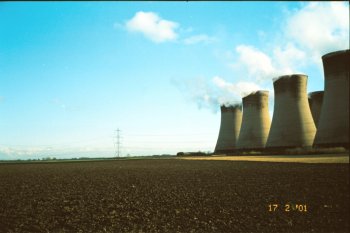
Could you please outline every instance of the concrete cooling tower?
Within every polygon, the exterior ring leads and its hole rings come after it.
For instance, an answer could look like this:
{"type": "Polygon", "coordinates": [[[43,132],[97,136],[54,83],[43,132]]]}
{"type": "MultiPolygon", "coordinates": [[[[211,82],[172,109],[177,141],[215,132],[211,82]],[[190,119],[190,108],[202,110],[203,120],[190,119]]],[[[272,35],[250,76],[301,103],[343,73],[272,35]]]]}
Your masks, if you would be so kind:
{"type": "Polygon", "coordinates": [[[316,128],[318,127],[318,122],[321,111],[323,100],[324,91],[317,91],[309,93],[309,104],[311,112],[316,128]]]}
{"type": "Polygon", "coordinates": [[[271,122],[268,107],[268,91],[258,91],[247,96],[242,99],[243,105],[243,117],[241,129],[237,143],[238,150],[262,150],[265,146],[267,138],[269,133],[270,127],[271,122]]]}
{"type": "Polygon", "coordinates": [[[336,147],[341,146],[349,149],[349,96],[350,50],[343,50],[325,54],[327,55],[322,56],[324,70],[325,82],[324,95],[322,109],[318,125],[318,130],[315,138],[314,147],[336,147]]]}
{"type": "Polygon", "coordinates": [[[236,146],[237,141],[241,126],[242,118],[242,107],[241,105],[229,106],[227,107],[223,105],[221,107],[221,118],[220,129],[218,138],[214,153],[217,154],[231,152],[235,151],[237,149],[236,146]]]}
{"type": "Polygon", "coordinates": [[[273,82],[275,96],[274,111],[270,132],[266,146],[267,149],[276,149],[295,148],[300,147],[307,148],[312,146],[316,131],[316,129],[309,105],[307,94],[307,75],[295,74],[282,76],[273,82]]]}

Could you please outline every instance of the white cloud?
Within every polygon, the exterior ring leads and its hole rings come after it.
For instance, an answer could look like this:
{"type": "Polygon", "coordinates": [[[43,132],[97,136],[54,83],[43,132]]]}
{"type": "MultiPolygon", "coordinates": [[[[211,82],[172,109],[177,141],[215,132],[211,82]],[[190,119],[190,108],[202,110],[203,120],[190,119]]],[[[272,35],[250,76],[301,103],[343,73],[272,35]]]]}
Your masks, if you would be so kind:
{"type": "Polygon", "coordinates": [[[152,12],[148,12],[138,11],[133,18],[126,22],[126,27],[128,31],[135,32],[139,32],[149,39],[157,43],[176,40],[178,36],[175,30],[178,28],[178,23],[171,21],[165,20],[159,17],[156,13],[152,12]]]}
{"type": "Polygon", "coordinates": [[[209,37],[208,35],[204,34],[201,34],[197,35],[191,36],[183,40],[184,44],[191,45],[191,44],[204,43],[211,43],[215,41],[217,39],[213,37],[209,37]]]}
{"type": "Polygon", "coordinates": [[[287,38],[296,42],[301,48],[306,49],[314,56],[320,57],[322,55],[329,52],[346,49],[349,47],[349,5],[344,2],[312,2],[290,16],[286,22],[285,33],[287,38]]]}
{"type": "MultiPolygon", "coordinates": [[[[131,32],[138,32],[143,34],[147,38],[157,43],[169,41],[175,41],[180,36],[176,29],[182,34],[187,34],[193,31],[193,27],[184,28],[180,28],[179,23],[163,19],[157,14],[153,12],[147,12],[139,11],[129,20],[125,23],[125,28],[131,32]]],[[[199,34],[195,35],[181,35],[185,38],[180,41],[186,45],[191,45],[201,43],[207,44],[214,42],[218,39],[217,38],[203,34],[199,34]]],[[[114,28],[118,29],[124,27],[121,23],[114,23],[114,28]]]]}
{"type": "Polygon", "coordinates": [[[286,17],[285,21],[281,23],[281,31],[273,35],[268,35],[258,30],[258,35],[263,34],[264,38],[278,38],[273,46],[257,48],[251,45],[243,44],[236,46],[235,51],[235,60],[230,65],[234,70],[236,75],[253,80],[256,82],[261,82],[282,75],[294,73],[302,73],[305,67],[316,66],[322,73],[322,63],[321,56],[329,52],[346,49],[349,49],[349,5],[343,2],[313,2],[305,5],[300,9],[294,12],[286,12],[286,17]]]}

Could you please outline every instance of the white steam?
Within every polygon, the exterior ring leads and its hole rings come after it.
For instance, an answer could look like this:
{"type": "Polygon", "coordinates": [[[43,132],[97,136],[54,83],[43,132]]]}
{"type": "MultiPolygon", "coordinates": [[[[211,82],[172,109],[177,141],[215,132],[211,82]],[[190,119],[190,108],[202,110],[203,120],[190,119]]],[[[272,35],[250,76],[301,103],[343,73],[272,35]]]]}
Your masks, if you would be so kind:
{"type": "Polygon", "coordinates": [[[211,110],[215,113],[219,110],[220,106],[223,105],[227,106],[232,105],[241,104],[242,98],[243,97],[255,91],[263,89],[260,86],[253,82],[241,81],[235,83],[231,83],[218,76],[215,76],[208,81],[203,78],[198,78],[186,83],[173,83],[176,85],[184,92],[189,94],[187,96],[190,100],[195,102],[199,108],[207,108],[211,110]]]}

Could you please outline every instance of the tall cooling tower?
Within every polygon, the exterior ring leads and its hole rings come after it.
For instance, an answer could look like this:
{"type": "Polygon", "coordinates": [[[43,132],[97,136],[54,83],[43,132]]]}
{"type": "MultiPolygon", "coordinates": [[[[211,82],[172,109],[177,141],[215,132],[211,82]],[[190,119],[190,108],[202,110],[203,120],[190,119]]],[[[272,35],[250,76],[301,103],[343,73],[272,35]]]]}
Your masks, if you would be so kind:
{"type": "Polygon", "coordinates": [[[232,152],[236,150],[236,145],[241,126],[242,118],[242,107],[241,105],[229,106],[227,107],[223,105],[221,107],[221,118],[220,129],[218,138],[214,153],[216,154],[221,153],[232,152]]]}
{"type": "Polygon", "coordinates": [[[304,147],[312,147],[313,141],[316,133],[316,129],[309,105],[307,94],[307,75],[294,74],[292,75],[288,75],[282,76],[275,80],[273,84],[274,88],[275,96],[274,110],[270,133],[267,141],[266,148],[269,149],[278,149],[304,147]]]}
{"type": "Polygon", "coordinates": [[[317,91],[309,93],[309,104],[312,115],[316,129],[318,126],[318,122],[321,111],[323,100],[324,91],[317,91]]]}
{"type": "Polygon", "coordinates": [[[268,109],[268,91],[258,91],[247,96],[242,99],[243,105],[243,117],[241,129],[237,143],[238,150],[260,150],[264,148],[266,143],[267,138],[269,133],[271,121],[268,109]]]}
{"type": "Polygon", "coordinates": [[[318,130],[315,139],[314,146],[319,147],[328,147],[341,146],[349,148],[349,96],[350,50],[344,50],[325,54],[327,55],[322,56],[325,79],[325,84],[323,104],[318,126],[318,130]]]}

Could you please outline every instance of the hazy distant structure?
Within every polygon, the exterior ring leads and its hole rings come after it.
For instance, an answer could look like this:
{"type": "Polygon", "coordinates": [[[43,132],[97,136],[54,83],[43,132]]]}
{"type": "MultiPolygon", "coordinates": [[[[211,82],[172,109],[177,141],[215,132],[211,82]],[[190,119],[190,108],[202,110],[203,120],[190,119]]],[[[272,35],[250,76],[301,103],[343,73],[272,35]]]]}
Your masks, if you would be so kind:
{"type": "Polygon", "coordinates": [[[228,106],[227,107],[223,105],[221,107],[221,118],[220,129],[218,138],[214,153],[216,154],[223,153],[232,152],[236,150],[236,145],[240,130],[242,121],[242,106],[240,105],[228,106]]]}
{"type": "Polygon", "coordinates": [[[349,96],[350,50],[343,50],[326,54],[322,57],[325,80],[325,85],[322,109],[318,124],[318,128],[315,139],[314,144],[315,147],[334,147],[341,146],[349,148],[349,96]]]}
{"type": "Polygon", "coordinates": [[[316,131],[316,129],[309,105],[307,94],[307,75],[297,74],[287,75],[278,77],[273,83],[275,96],[274,111],[271,127],[266,146],[267,149],[275,149],[296,148],[301,147],[303,148],[312,147],[316,131]]]}
{"type": "Polygon", "coordinates": [[[310,91],[308,101],[309,99],[309,104],[311,112],[316,128],[318,127],[318,122],[321,111],[323,100],[324,91],[314,91],[316,92],[311,92],[310,91]]]}
{"type": "Polygon", "coordinates": [[[253,93],[252,93],[242,99],[243,105],[243,115],[242,124],[240,132],[237,143],[238,150],[262,150],[265,146],[267,138],[269,133],[271,121],[268,109],[268,103],[269,91],[258,91],[253,93]]]}

